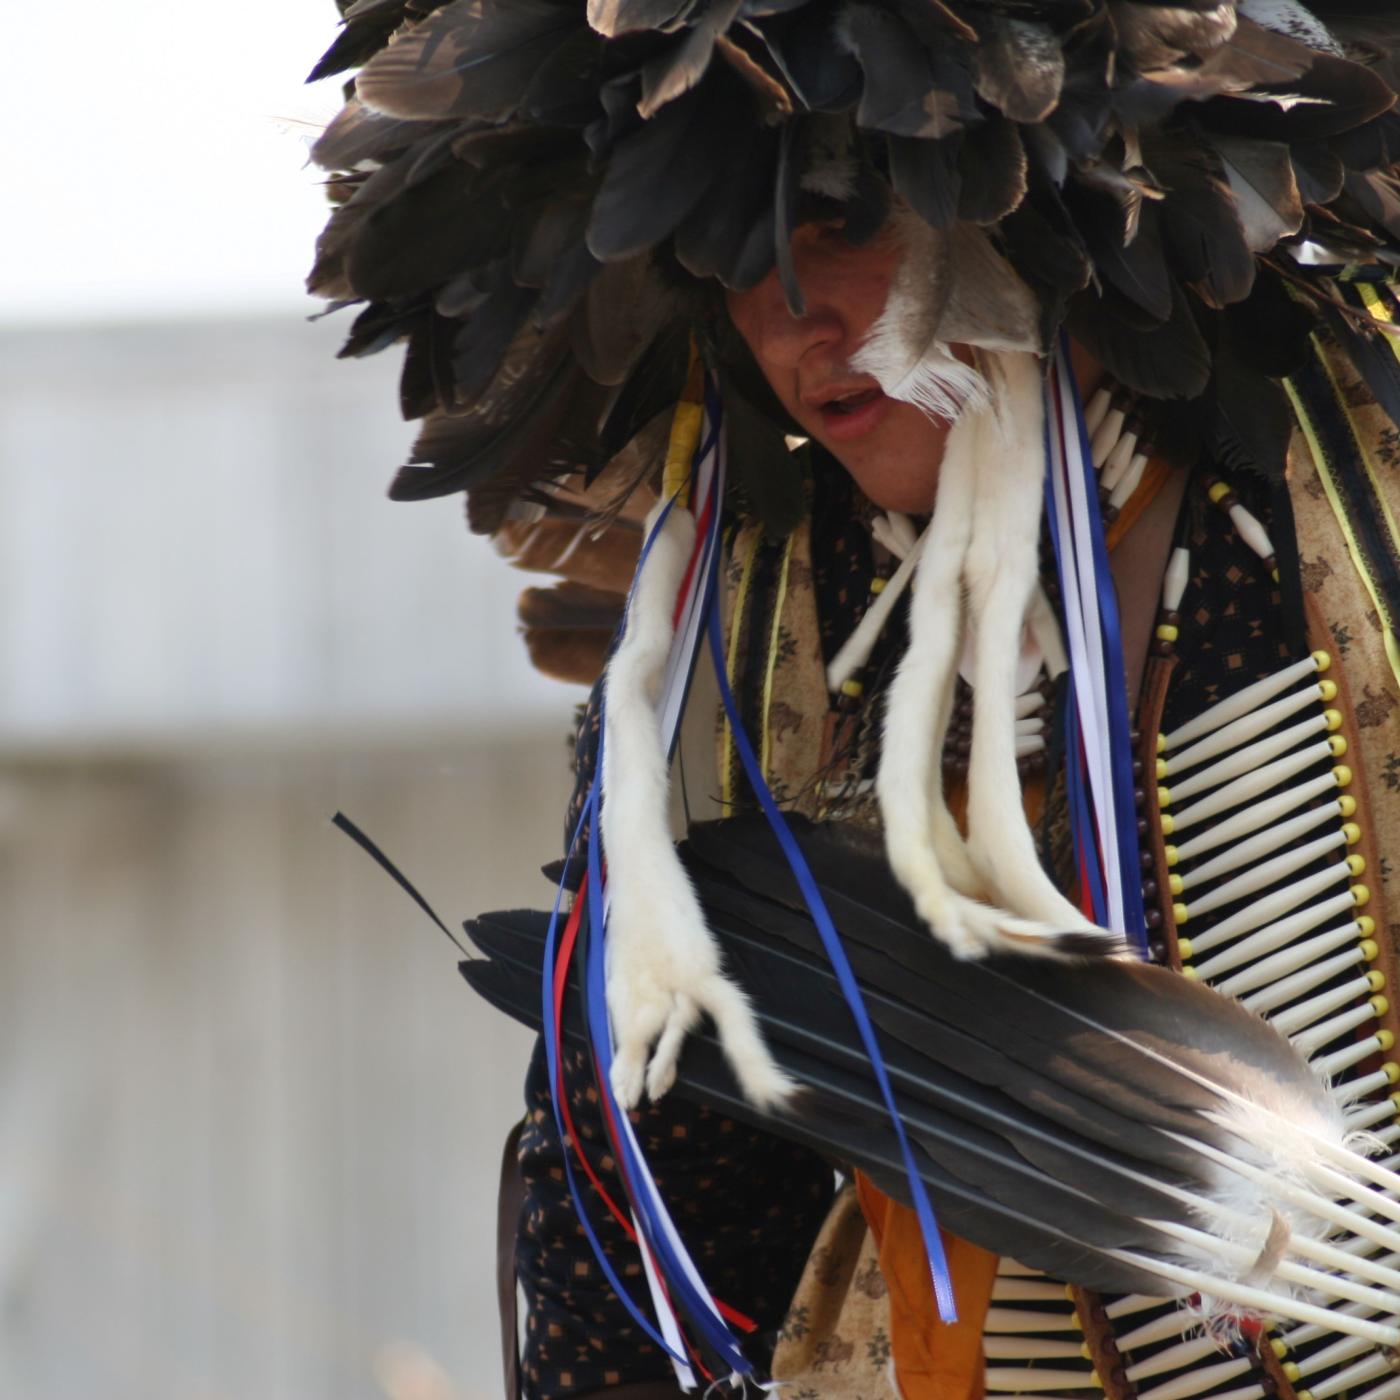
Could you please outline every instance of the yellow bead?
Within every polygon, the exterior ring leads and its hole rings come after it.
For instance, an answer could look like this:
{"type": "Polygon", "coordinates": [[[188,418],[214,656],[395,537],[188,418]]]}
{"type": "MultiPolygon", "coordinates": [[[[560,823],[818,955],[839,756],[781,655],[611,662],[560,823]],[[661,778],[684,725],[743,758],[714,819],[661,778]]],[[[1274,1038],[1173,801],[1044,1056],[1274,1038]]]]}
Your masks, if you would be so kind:
{"type": "Polygon", "coordinates": [[[1385,988],[1386,982],[1385,975],[1378,970],[1373,969],[1365,976],[1371,991],[1375,993],[1380,993],[1385,988]]]}
{"type": "Polygon", "coordinates": [[[1160,823],[1162,832],[1164,836],[1168,836],[1172,834],[1174,830],[1174,821],[1169,812],[1162,812],[1160,816],[1160,823]]]}
{"type": "Polygon", "coordinates": [[[1181,971],[1181,975],[1189,979],[1196,979],[1199,975],[1197,970],[1192,966],[1188,964],[1183,964],[1181,971]]]}
{"type": "Polygon", "coordinates": [[[1324,719],[1327,731],[1330,733],[1334,733],[1340,729],[1342,722],[1342,716],[1336,709],[1326,709],[1324,712],[1324,719]]]}
{"type": "Polygon", "coordinates": [[[1341,828],[1344,839],[1347,845],[1354,845],[1360,840],[1361,832],[1360,826],[1353,822],[1345,822],[1341,828]]]}
{"type": "Polygon", "coordinates": [[[1347,765],[1336,765],[1333,770],[1333,775],[1338,786],[1344,788],[1350,785],[1353,777],[1352,771],[1347,765]]]}
{"type": "Polygon", "coordinates": [[[1208,494],[1210,501],[1214,504],[1218,504],[1225,496],[1229,494],[1231,489],[1229,485],[1223,481],[1216,481],[1209,489],[1208,494]]]}
{"type": "Polygon", "coordinates": [[[1160,754],[1164,752],[1166,746],[1165,737],[1159,732],[1156,739],[1156,752],[1160,754]]]}
{"type": "Polygon", "coordinates": [[[1184,938],[1178,938],[1178,950],[1180,957],[1184,960],[1189,959],[1192,955],[1193,950],[1190,939],[1184,938]]]}
{"type": "Polygon", "coordinates": [[[1387,1052],[1394,1048],[1395,1040],[1394,1034],[1389,1030],[1384,1028],[1376,1033],[1376,1038],[1379,1050],[1383,1052],[1387,1052]]]}
{"type": "Polygon", "coordinates": [[[1159,808],[1166,809],[1170,804],[1171,797],[1169,788],[1164,786],[1157,787],[1157,797],[1159,808]]]}
{"type": "Polygon", "coordinates": [[[1392,1084],[1400,1083],[1400,1066],[1393,1062],[1386,1062],[1381,1067],[1381,1071],[1385,1076],[1388,1082],[1392,1084]]]}
{"type": "Polygon", "coordinates": [[[1324,673],[1330,668],[1331,660],[1329,653],[1323,650],[1317,650],[1312,653],[1311,657],[1319,673],[1324,673]]]}
{"type": "Polygon", "coordinates": [[[1179,856],[1177,848],[1174,845],[1168,844],[1164,848],[1165,860],[1170,867],[1178,864],[1179,856]]]}
{"type": "Polygon", "coordinates": [[[1364,961],[1371,962],[1378,956],[1379,950],[1378,945],[1371,939],[1362,939],[1357,946],[1364,961]]]}
{"type": "Polygon", "coordinates": [[[1369,902],[1370,892],[1366,884],[1356,884],[1351,886],[1351,891],[1354,907],[1363,907],[1369,902]]]}
{"type": "Polygon", "coordinates": [[[883,591],[887,584],[887,580],[877,576],[872,579],[869,586],[870,592],[877,595],[883,591]]]}
{"type": "Polygon", "coordinates": [[[863,687],[860,681],[853,679],[848,679],[841,685],[841,693],[846,696],[853,698],[858,698],[863,692],[863,687]]]}
{"type": "Polygon", "coordinates": [[[1375,1016],[1380,1017],[1388,1013],[1390,1005],[1388,1000],[1385,996],[1377,994],[1371,997],[1368,1003],[1375,1016]]]}
{"type": "Polygon", "coordinates": [[[1345,793],[1338,797],[1337,801],[1340,813],[1345,819],[1354,816],[1357,806],[1355,798],[1345,793]]]}
{"type": "Polygon", "coordinates": [[[1171,872],[1168,878],[1170,893],[1175,896],[1180,895],[1183,891],[1183,882],[1181,876],[1171,872]]]}
{"type": "Polygon", "coordinates": [[[1369,915],[1361,915],[1356,921],[1358,936],[1364,938],[1370,938],[1374,935],[1376,927],[1374,919],[1369,915]]]}
{"type": "Polygon", "coordinates": [[[1358,853],[1354,853],[1347,856],[1346,863],[1351,874],[1355,878],[1365,873],[1366,869],[1365,857],[1358,853]]]}
{"type": "Polygon", "coordinates": [[[1179,629],[1177,625],[1164,623],[1157,626],[1155,630],[1156,639],[1168,642],[1176,642],[1179,637],[1179,629]]]}
{"type": "Polygon", "coordinates": [[[1345,756],[1348,750],[1347,741],[1344,736],[1335,733],[1330,735],[1327,741],[1332,758],[1340,758],[1345,756]]]}
{"type": "Polygon", "coordinates": [[[1318,682],[1320,697],[1324,703],[1329,703],[1335,700],[1339,691],[1335,682],[1329,679],[1318,682]]]}
{"type": "Polygon", "coordinates": [[[1281,1360],[1288,1353],[1289,1349],[1288,1345],[1280,1338],[1275,1337],[1270,1339],[1270,1347],[1274,1355],[1281,1360]]]}
{"type": "Polygon", "coordinates": [[[1177,902],[1172,905],[1174,921],[1178,926],[1188,921],[1189,913],[1187,906],[1183,903],[1177,902]]]}
{"type": "Polygon", "coordinates": [[[1296,1363],[1290,1362],[1286,1362],[1281,1368],[1287,1379],[1291,1382],[1295,1382],[1301,1378],[1302,1373],[1300,1368],[1296,1363]]]}
{"type": "Polygon", "coordinates": [[[1159,757],[1156,761],[1156,778],[1161,779],[1167,776],[1169,766],[1166,760],[1159,757]]]}

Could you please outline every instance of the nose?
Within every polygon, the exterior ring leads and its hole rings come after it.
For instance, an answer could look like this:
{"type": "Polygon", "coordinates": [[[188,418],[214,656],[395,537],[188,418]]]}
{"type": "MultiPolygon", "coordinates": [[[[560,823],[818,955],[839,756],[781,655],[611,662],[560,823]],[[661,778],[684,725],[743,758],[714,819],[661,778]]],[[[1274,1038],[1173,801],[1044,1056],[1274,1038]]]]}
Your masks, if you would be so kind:
{"type": "Polygon", "coordinates": [[[813,349],[838,347],[845,337],[845,326],[837,310],[828,300],[814,300],[805,284],[807,305],[804,314],[795,316],[789,308],[775,269],[760,283],[750,290],[730,293],[728,298],[731,318],[761,366],[770,371],[794,369],[813,349]]]}

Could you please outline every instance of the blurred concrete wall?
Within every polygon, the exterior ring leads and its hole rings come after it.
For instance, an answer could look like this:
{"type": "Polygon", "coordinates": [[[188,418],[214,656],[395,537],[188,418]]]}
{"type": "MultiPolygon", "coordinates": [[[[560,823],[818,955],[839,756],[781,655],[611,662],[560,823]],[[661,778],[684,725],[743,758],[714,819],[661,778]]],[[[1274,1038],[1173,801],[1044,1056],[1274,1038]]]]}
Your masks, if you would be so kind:
{"type": "Polygon", "coordinates": [[[410,434],[393,416],[392,363],[332,364],[335,328],[291,322],[0,334],[0,1308],[0,1396],[39,1400],[363,1397],[427,1400],[499,1395],[492,1252],[495,1179],[501,1138],[515,1116],[529,1036],[476,1003],[455,972],[455,950],[327,819],[341,807],[382,843],[452,925],[475,911],[548,899],[538,866],[558,853],[572,693],[530,675],[513,632],[511,601],[521,582],[462,528],[459,502],[392,506],[382,489],[410,434]]]}

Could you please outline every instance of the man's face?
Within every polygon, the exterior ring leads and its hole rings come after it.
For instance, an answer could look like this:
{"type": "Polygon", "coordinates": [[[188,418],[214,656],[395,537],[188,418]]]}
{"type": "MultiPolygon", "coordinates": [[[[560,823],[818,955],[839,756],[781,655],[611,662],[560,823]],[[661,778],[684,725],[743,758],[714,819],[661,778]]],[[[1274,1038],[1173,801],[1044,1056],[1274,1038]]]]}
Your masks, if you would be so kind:
{"type": "Polygon", "coordinates": [[[903,251],[891,227],[863,246],[848,243],[838,223],[801,225],[793,237],[793,258],[807,313],[795,318],[788,309],[776,271],[751,290],[727,293],[728,313],[778,398],[803,431],[832,452],[877,506],[913,513],[930,511],[949,424],[932,420],[915,406],[886,397],[873,377],[852,371],[850,363],[883,310],[903,251]]]}

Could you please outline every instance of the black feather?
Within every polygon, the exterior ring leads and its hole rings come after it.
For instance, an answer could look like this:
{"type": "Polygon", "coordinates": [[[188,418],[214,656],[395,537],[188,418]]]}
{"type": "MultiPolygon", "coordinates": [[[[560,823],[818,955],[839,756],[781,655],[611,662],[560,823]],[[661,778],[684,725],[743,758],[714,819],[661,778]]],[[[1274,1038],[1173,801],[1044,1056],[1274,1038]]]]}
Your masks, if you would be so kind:
{"type": "Polygon", "coordinates": [[[933,228],[947,229],[957,217],[961,183],[958,155],[965,134],[959,132],[938,140],[900,136],[888,136],[889,166],[894,190],[933,228]]]}
{"type": "Polygon", "coordinates": [[[427,120],[468,117],[501,122],[515,111],[540,65],[583,23],[577,11],[545,0],[511,0],[505,4],[490,0],[454,0],[402,34],[394,43],[377,54],[360,72],[356,85],[358,97],[368,106],[393,117],[427,120]]]}
{"type": "Polygon", "coordinates": [[[1146,330],[1134,322],[1133,307],[1111,289],[1098,296],[1089,290],[1077,294],[1068,301],[1065,326],[1122,386],[1156,398],[1194,398],[1202,392],[1209,381],[1211,366],[1209,349],[1197,326],[1184,293],[1174,284],[1171,317],[1158,327],[1146,330]]]}
{"type": "Polygon", "coordinates": [[[984,122],[969,126],[965,133],[958,154],[959,180],[958,218],[984,226],[996,223],[1014,210],[1024,198],[1028,188],[1028,157],[1017,125],[1011,121],[993,117],[984,122]]]}

